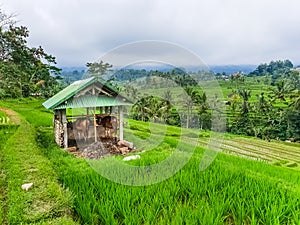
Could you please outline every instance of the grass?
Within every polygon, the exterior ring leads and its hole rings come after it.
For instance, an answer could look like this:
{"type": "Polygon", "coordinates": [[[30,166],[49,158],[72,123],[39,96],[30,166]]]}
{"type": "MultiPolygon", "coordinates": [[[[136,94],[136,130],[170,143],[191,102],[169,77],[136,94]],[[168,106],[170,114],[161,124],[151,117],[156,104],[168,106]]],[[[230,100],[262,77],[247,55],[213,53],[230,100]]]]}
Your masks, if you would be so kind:
{"type": "MultiPolygon", "coordinates": [[[[300,209],[299,200],[299,176],[296,172],[253,161],[238,158],[226,155],[220,155],[210,168],[203,172],[197,170],[202,153],[202,149],[197,149],[196,154],[188,164],[173,177],[163,182],[144,187],[135,187],[118,184],[108,180],[98,174],[83,160],[76,159],[57,148],[53,146],[48,146],[47,154],[50,159],[55,164],[55,168],[59,171],[62,182],[76,194],[75,203],[77,211],[83,221],[88,224],[183,224],[220,224],[224,223],[231,224],[293,224],[299,221],[298,213],[300,209]],[[290,178],[286,177],[287,173],[290,178]]],[[[147,156],[143,154],[141,160],[135,161],[136,165],[152,164],[152,152],[147,156]]],[[[161,160],[166,152],[172,150],[168,148],[155,153],[156,157],[161,160]]],[[[44,130],[40,135],[45,137],[48,132],[44,130]]]]}
{"type": "MultiPolygon", "coordinates": [[[[220,153],[210,167],[204,171],[199,171],[199,164],[202,158],[204,149],[198,146],[189,162],[177,173],[165,181],[147,186],[131,186],[119,184],[111,181],[100,175],[90,166],[89,162],[83,159],[78,159],[57,147],[53,141],[51,122],[52,115],[38,106],[38,101],[25,102],[16,106],[13,101],[6,104],[12,107],[29,120],[34,126],[27,124],[30,137],[27,144],[34,143],[34,134],[38,145],[33,149],[39,149],[48,160],[45,168],[53,168],[55,172],[50,180],[55,180],[57,175],[62,185],[70,190],[74,197],[74,206],[82,224],[273,224],[299,224],[300,218],[300,178],[298,169],[284,167],[242,158],[220,153]],[[33,115],[40,115],[34,121],[31,119],[33,115]],[[29,111],[28,108],[35,108],[29,111]]],[[[181,153],[176,159],[180,161],[187,153],[192,151],[192,143],[200,136],[199,142],[206,143],[209,137],[209,132],[203,132],[199,133],[195,130],[183,129],[134,121],[130,121],[125,131],[125,138],[131,137],[140,150],[147,150],[140,154],[142,158],[127,164],[144,166],[160,162],[175,152],[181,136],[183,143],[181,153]]],[[[122,175],[112,160],[106,159],[104,169],[109,168],[112,173],[122,175]]],[[[242,143],[249,141],[253,144],[261,145],[265,143],[267,147],[269,142],[259,141],[253,138],[243,138],[242,143]]],[[[283,143],[271,143],[279,148],[293,149],[298,147],[287,145],[283,143]]],[[[225,139],[237,143],[238,136],[230,135],[225,139]]],[[[122,163],[122,155],[114,158],[117,162],[122,163]]],[[[9,149],[15,149],[15,145],[8,145],[9,149]]],[[[25,177],[24,171],[19,169],[21,174],[25,177]]],[[[41,156],[41,152],[35,154],[41,156]]],[[[290,164],[287,160],[284,164],[290,164]]],[[[19,211],[17,205],[15,210],[19,211]]]]}
{"type": "MultiPolygon", "coordinates": [[[[58,177],[52,167],[50,162],[42,153],[36,142],[36,137],[35,128],[30,124],[20,115],[21,121],[20,125],[10,126],[1,132],[1,139],[6,141],[1,143],[0,153],[2,177],[0,186],[2,195],[1,200],[0,220],[2,224],[76,224],[73,220],[72,209],[73,195],[68,190],[64,189],[57,181],[58,177]],[[21,190],[21,184],[34,182],[33,188],[28,191],[21,190]]],[[[40,111],[36,111],[31,114],[38,113],[40,111]]]]}
{"type": "Polygon", "coordinates": [[[1,124],[5,125],[9,123],[10,121],[9,117],[6,115],[7,114],[1,111],[0,112],[0,126],[1,124]]]}
{"type": "MultiPolygon", "coordinates": [[[[5,216],[7,212],[6,204],[7,196],[7,188],[6,190],[7,184],[7,172],[5,166],[5,158],[3,154],[0,154],[0,202],[0,224],[5,224],[6,220],[5,216]]],[[[7,141],[14,133],[17,129],[17,126],[13,126],[9,125],[10,126],[2,126],[4,125],[0,126],[0,151],[2,151],[2,150],[5,145],[7,141]]]]}

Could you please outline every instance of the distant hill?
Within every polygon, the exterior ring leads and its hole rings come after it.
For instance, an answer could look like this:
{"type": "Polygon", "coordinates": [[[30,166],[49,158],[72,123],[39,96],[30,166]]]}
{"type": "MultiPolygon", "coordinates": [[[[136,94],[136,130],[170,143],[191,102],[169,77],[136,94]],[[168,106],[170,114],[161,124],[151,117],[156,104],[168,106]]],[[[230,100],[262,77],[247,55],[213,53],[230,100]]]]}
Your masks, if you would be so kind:
{"type": "MultiPolygon", "coordinates": [[[[208,66],[210,70],[211,70],[215,73],[221,73],[225,72],[226,74],[230,74],[238,72],[242,72],[247,73],[251,72],[256,69],[257,65],[251,65],[253,64],[246,65],[242,64],[240,65],[210,65],[208,66]]],[[[134,69],[139,70],[144,69],[147,71],[154,70],[158,70],[164,72],[170,71],[170,70],[174,69],[174,67],[166,65],[150,65],[143,67],[138,66],[140,65],[133,65],[135,66],[130,66],[126,68],[129,69],[134,69]]],[[[86,71],[88,67],[82,66],[74,66],[70,67],[61,67],[62,71],[65,72],[80,71],[86,71]]],[[[186,71],[191,71],[196,72],[194,68],[191,67],[186,69],[186,71]]]]}
{"type": "Polygon", "coordinates": [[[65,72],[72,72],[77,70],[78,71],[86,71],[87,69],[87,67],[83,66],[72,66],[70,67],[61,67],[62,71],[65,72]]]}
{"type": "MultiPolygon", "coordinates": [[[[126,80],[128,77],[135,78],[142,76],[143,77],[149,75],[151,71],[157,70],[162,72],[166,72],[170,71],[174,69],[174,67],[168,65],[158,64],[151,65],[144,65],[142,68],[141,65],[134,65],[126,67],[127,72],[122,71],[122,69],[113,76],[119,80],[126,80]],[[130,74],[128,74],[129,72],[130,70],[130,74]]],[[[207,68],[215,73],[225,73],[228,75],[233,74],[238,72],[242,72],[248,74],[256,69],[257,65],[212,65],[207,68]]],[[[67,83],[71,83],[77,80],[82,79],[84,73],[86,72],[87,68],[83,66],[73,66],[71,67],[61,67],[62,70],[61,75],[66,81],[67,83]]],[[[183,70],[191,72],[196,72],[200,69],[197,68],[189,67],[183,70]]]]}
{"type": "Polygon", "coordinates": [[[61,67],[62,71],[60,76],[64,79],[67,84],[69,84],[75,81],[80,80],[83,78],[84,73],[85,73],[87,68],[85,67],[79,67],[73,66],[75,67],[61,67]]]}
{"type": "Polygon", "coordinates": [[[212,65],[208,67],[215,73],[222,73],[224,72],[229,75],[234,73],[241,72],[247,74],[251,72],[256,69],[257,65],[212,65]]]}
{"type": "MultiPolygon", "coordinates": [[[[251,72],[256,69],[257,65],[253,65],[249,64],[250,65],[246,65],[242,64],[244,65],[209,65],[207,68],[215,73],[222,73],[224,72],[229,75],[234,73],[241,72],[247,74],[251,72]]],[[[158,70],[162,72],[167,72],[173,69],[174,69],[174,67],[167,65],[159,64],[155,64],[157,65],[149,65],[142,67],[141,67],[138,65],[134,65],[127,68],[128,69],[132,69],[139,70],[143,69],[147,71],[156,70],[158,70]]],[[[200,67],[185,67],[185,71],[190,72],[198,72],[199,68],[200,67]]]]}

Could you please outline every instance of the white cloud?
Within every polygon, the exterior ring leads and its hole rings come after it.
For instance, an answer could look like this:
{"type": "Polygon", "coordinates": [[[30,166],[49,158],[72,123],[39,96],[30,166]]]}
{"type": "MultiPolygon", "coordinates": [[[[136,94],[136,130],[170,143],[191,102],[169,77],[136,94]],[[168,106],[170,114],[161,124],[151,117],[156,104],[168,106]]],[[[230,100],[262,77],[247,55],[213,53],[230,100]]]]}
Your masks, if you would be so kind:
{"type": "Polygon", "coordinates": [[[280,0],[276,1],[266,0],[212,0],[208,1],[192,0],[181,1],[177,0],[171,1],[151,0],[133,0],[129,1],[119,0],[106,1],[102,0],[45,0],[41,1],[35,0],[2,0],[2,8],[8,12],[17,12],[20,23],[28,27],[30,31],[30,37],[29,41],[31,45],[42,45],[46,51],[56,56],[59,65],[83,65],[87,62],[98,58],[106,52],[119,45],[128,42],[153,39],[174,42],[191,50],[197,54],[208,64],[217,64],[258,63],[272,60],[290,58],[295,64],[300,63],[299,52],[300,46],[299,42],[300,36],[299,26],[300,22],[298,11],[300,4],[299,0],[280,0]]]}

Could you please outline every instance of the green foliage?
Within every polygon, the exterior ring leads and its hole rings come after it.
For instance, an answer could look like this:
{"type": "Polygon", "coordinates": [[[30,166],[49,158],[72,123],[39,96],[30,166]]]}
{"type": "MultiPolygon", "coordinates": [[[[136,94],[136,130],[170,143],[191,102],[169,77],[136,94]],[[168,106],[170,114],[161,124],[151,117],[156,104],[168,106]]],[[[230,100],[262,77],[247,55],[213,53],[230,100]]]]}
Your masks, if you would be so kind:
{"type": "Polygon", "coordinates": [[[184,87],[197,85],[197,83],[194,78],[193,76],[205,76],[206,72],[202,71],[198,73],[192,75],[188,73],[183,69],[177,68],[175,68],[169,71],[165,72],[164,72],[156,70],[147,71],[143,69],[144,70],[126,69],[121,69],[114,72],[112,76],[113,79],[120,82],[129,81],[131,82],[136,80],[139,79],[142,85],[147,85],[151,84],[152,87],[160,87],[164,86],[164,83],[160,81],[159,83],[155,82],[157,77],[162,78],[165,80],[172,81],[179,86],[184,87]]]}
{"type": "MultiPolygon", "coordinates": [[[[268,76],[261,78],[247,77],[241,74],[235,74],[230,81],[219,81],[221,87],[224,95],[228,95],[227,100],[227,122],[228,131],[236,134],[249,135],[269,140],[274,139],[285,140],[289,138],[293,140],[298,140],[296,131],[297,123],[292,124],[290,116],[286,112],[291,109],[295,111],[300,110],[300,95],[297,86],[297,80],[300,77],[298,73],[291,71],[292,76],[288,76],[277,80],[274,86],[267,85],[260,81],[260,79],[264,80],[268,76]]],[[[149,91],[153,96],[142,97],[139,93],[139,84],[144,88],[148,87],[138,83],[137,88],[130,86],[125,86],[124,91],[127,95],[137,100],[131,110],[130,114],[131,118],[143,121],[154,121],[160,123],[164,122],[170,125],[183,126],[191,128],[210,129],[211,125],[211,114],[212,110],[208,104],[213,105],[214,101],[218,101],[218,98],[214,99],[208,99],[203,91],[197,86],[184,86],[184,94],[178,90],[179,86],[167,86],[156,77],[146,77],[148,83],[155,82],[160,85],[155,85],[149,91]],[[163,96],[161,98],[154,96],[163,96]]],[[[168,77],[170,73],[156,72],[155,74],[160,77],[168,77]]]]}
{"type": "Polygon", "coordinates": [[[102,60],[98,63],[99,62],[87,63],[86,66],[88,67],[87,74],[91,75],[92,76],[100,77],[106,74],[108,72],[113,70],[109,69],[113,66],[108,63],[104,63],[102,60]]]}
{"type": "MultiPolygon", "coordinates": [[[[16,26],[14,21],[5,22],[5,16],[0,18],[0,43],[0,98],[10,97],[14,98],[19,97],[27,97],[33,94],[39,94],[47,97],[52,95],[61,88],[53,75],[57,75],[59,73],[59,69],[52,65],[56,63],[54,57],[45,53],[42,47],[34,48],[29,47],[26,40],[29,36],[29,32],[27,28],[23,26],[16,26]]],[[[1,10],[0,15],[5,15],[1,10]]]]}
{"type": "Polygon", "coordinates": [[[68,71],[62,70],[60,75],[63,79],[66,84],[70,84],[78,80],[80,80],[84,77],[85,71],[85,70],[81,69],[83,70],[76,70],[68,71]]]}
{"type": "Polygon", "coordinates": [[[284,60],[284,61],[279,60],[277,61],[272,61],[268,64],[260,64],[253,72],[249,73],[249,76],[259,76],[272,75],[278,71],[285,71],[286,69],[290,70],[289,69],[293,68],[293,66],[292,62],[288,60],[284,60]]]}
{"type": "Polygon", "coordinates": [[[295,141],[300,141],[300,112],[299,110],[295,110],[291,109],[287,111],[287,120],[288,128],[287,133],[288,131],[288,136],[295,141]]]}
{"type": "Polygon", "coordinates": [[[284,61],[279,60],[277,61],[272,61],[268,64],[260,64],[253,72],[249,73],[249,76],[271,76],[271,85],[275,85],[277,79],[281,78],[284,76],[288,76],[290,72],[290,71],[293,67],[293,66],[292,62],[288,60],[284,60],[284,61]]]}

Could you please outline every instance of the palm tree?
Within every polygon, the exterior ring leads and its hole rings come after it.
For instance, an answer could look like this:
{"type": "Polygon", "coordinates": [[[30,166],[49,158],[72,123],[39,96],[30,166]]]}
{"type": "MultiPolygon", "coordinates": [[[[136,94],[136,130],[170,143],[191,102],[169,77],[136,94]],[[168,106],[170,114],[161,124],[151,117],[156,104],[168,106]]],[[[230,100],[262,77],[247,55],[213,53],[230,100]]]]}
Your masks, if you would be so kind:
{"type": "Polygon", "coordinates": [[[300,110],[300,90],[297,90],[293,92],[291,96],[292,101],[289,106],[290,106],[294,109],[296,110],[300,110]]]}
{"type": "Polygon", "coordinates": [[[209,106],[208,106],[206,94],[203,91],[202,95],[200,94],[199,93],[198,102],[198,112],[200,123],[200,129],[202,130],[205,121],[210,120],[210,116],[207,110],[209,109],[209,106]]]}
{"type": "Polygon", "coordinates": [[[158,98],[151,96],[147,99],[147,104],[145,108],[149,117],[149,119],[152,119],[152,122],[158,122],[158,120],[162,115],[162,110],[163,112],[162,105],[162,100],[161,102],[158,98]]]}
{"type": "Polygon", "coordinates": [[[148,99],[145,97],[143,97],[139,99],[140,100],[136,102],[132,108],[135,114],[137,115],[138,119],[141,119],[142,121],[146,121],[147,110],[148,111],[150,110],[147,107],[148,103],[148,99]]]}
{"type": "Polygon", "coordinates": [[[286,101],[285,96],[290,93],[292,89],[290,85],[287,81],[288,80],[283,79],[278,81],[277,81],[275,85],[276,85],[275,88],[271,89],[272,93],[273,91],[273,96],[271,96],[273,99],[273,101],[277,101],[275,100],[278,99],[285,102],[286,101]]]}
{"type": "Polygon", "coordinates": [[[123,90],[125,96],[130,99],[134,101],[134,100],[138,99],[138,97],[140,94],[136,88],[132,86],[126,85],[123,90]]]}
{"type": "Polygon", "coordinates": [[[164,110],[163,115],[162,115],[165,120],[169,118],[170,114],[171,107],[172,107],[171,103],[173,99],[173,98],[172,94],[170,90],[168,90],[164,92],[163,97],[164,101],[162,102],[164,102],[164,106],[162,106],[164,110]]]}
{"type": "Polygon", "coordinates": [[[87,68],[88,66],[87,74],[92,75],[90,76],[100,77],[104,76],[107,72],[111,71],[112,65],[108,63],[105,63],[101,60],[100,62],[96,62],[90,63],[91,62],[86,63],[87,68]]]}
{"type": "Polygon", "coordinates": [[[186,127],[189,128],[190,124],[190,119],[192,115],[195,104],[199,103],[201,98],[199,92],[195,89],[191,87],[185,87],[184,89],[186,92],[184,96],[183,95],[184,100],[183,101],[183,105],[186,110],[186,118],[187,116],[186,123],[186,127]]]}
{"type": "Polygon", "coordinates": [[[242,114],[246,116],[247,115],[248,115],[250,107],[249,104],[249,99],[251,96],[251,91],[246,89],[240,89],[239,88],[238,93],[242,98],[243,99],[242,114]]]}

